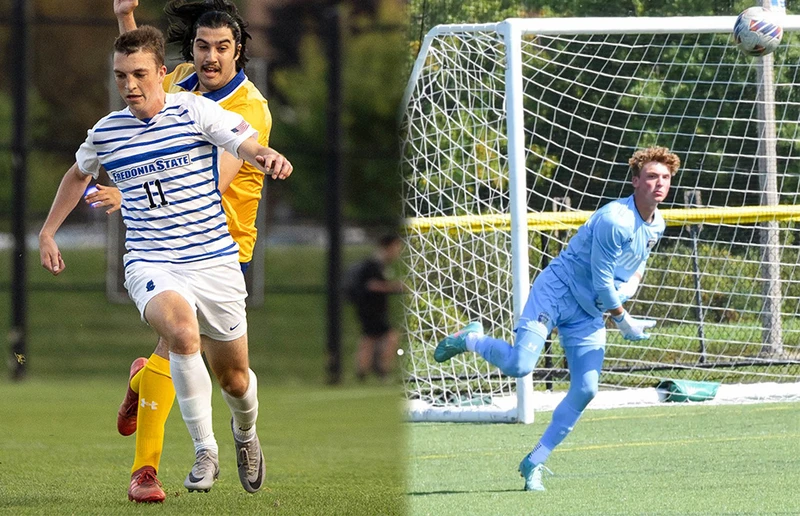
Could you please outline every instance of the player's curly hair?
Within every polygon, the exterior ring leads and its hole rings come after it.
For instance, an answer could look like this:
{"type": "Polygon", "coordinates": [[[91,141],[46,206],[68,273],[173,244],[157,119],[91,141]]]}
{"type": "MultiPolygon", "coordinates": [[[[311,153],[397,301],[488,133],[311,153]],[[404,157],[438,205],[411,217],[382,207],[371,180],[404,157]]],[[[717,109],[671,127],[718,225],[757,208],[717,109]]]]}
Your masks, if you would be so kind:
{"type": "Polygon", "coordinates": [[[167,34],[167,43],[179,42],[181,46],[181,54],[185,61],[193,61],[192,50],[198,27],[217,28],[229,27],[232,32],[236,46],[242,44],[236,63],[237,70],[245,69],[248,58],[246,52],[246,44],[248,39],[252,39],[250,35],[246,30],[247,24],[241,17],[235,4],[229,0],[170,0],[163,10],[167,16],[169,23],[167,34]]]}
{"type": "Polygon", "coordinates": [[[139,51],[153,53],[157,67],[163,66],[165,58],[165,48],[164,37],[160,30],[154,27],[145,24],[134,30],[126,32],[117,37],[114,43],[114,51],[122,54],[129,55],[139,51]]]}
{"type": "Polygon", "coordinates": [[[629,164],[632,172],[632,176],[638,176],[645,165],[650,162],[656,162],[664,164],[669,170],[672,177],[676,174],[681,164],[680,158],[675,154],[670,152],[668,148],[664,147],[655,146],[636,151],[629,160],[629,164]]]}

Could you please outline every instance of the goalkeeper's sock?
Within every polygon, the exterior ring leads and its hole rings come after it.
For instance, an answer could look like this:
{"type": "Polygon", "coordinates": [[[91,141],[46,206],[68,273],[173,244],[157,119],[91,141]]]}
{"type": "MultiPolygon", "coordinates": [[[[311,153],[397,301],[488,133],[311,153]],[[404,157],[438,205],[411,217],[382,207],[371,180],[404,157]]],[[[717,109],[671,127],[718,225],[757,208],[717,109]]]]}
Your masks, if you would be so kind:
{"type": "Polygon", "coordinates": [[[554,410],[551,422],[541,438],[541,443],[552,451],[571,432],[585,409],[597,392],[600,374],[604,357],[604,348],[589,346],[565,346],[564,351],[568,362],[570,374],[570,387],[565,397],[554,410]]]}
{"type": "Polygon", "coordinates": [[[479,341],[485,336],[477,333],[469,333],[465,338],[465,346],[467,351],[476,352],[476,346],[479,341]]]}
{"type": "Polygon", "coordinates": [[[242,442],[250,441],[256,434],[256,422],[258,414],[257,381],[255,373],[249,369],[249,385],[244,395],[240,398],[235,397],[222,390],[223,397],[230,409],[234,420],[233,428],[233,432],[236,439],[242,442]]]}
{"type": "Polygon", "coordinates": [[[543,445],[541,441],[540,441],[529,454],[530,459],[531,463],[535,465],[542,464],[548,459],[552,451],[553,450],[543,445]]]}
{"type": "Polygon", "coordinates": [[[132,473],[145,466],[151,466],[158,471],[164,440],[164,428],[175,398],[175,391],[170,373],[170,365],[168,360],[153,353],[149,358],[145,367],[136,376],[140,377],[139,392],[139,405],[137,425],[135,458],[131,471],[132,473]]]}
{"type": "Polygon", "coordinates": [[[183,355],[170,352],[170,368],[172,375],[173,383],[183,419],[193,440],[196,452],[202,448],[218,454],[218,447],[214,436],[212,424],[212,407],[211,403],[212,389],[211,379],[199,351],[190,355],[183,355]]]}
{"type": "Polygon", "coordinates": [[[499,368],[505,375],[515,377],[523,377],[530,373],[535,367],[544,345],[546,335],[542,336],[542,331],[536,331],[520,328],[517,333],[517,339],[514,346],[502,340],[486,336],[482,336],[474,339],[468,338],[466,342],[468,351],[472,346],[475,351],[488,361],[499,368]]]}
{"type": "MultiPolygon", "coordinates": [[[[130,380],[129,385],[134,392],[138,394],[140,391],[140,385],[143,374],[144,374],[145,368],[141,368],[130,380]]],[[[155,356],[157,355],[152,355],[155,356]]]]}
{"type": "Polygon", "coordinates": [[[582,410],[577,410],[570,405],[566,397],[556,408],[553,413],[551,422],[540,439],[541,444],[548,449],[548,453],[561,443],[572,430],[582,414],[582,410]]]}

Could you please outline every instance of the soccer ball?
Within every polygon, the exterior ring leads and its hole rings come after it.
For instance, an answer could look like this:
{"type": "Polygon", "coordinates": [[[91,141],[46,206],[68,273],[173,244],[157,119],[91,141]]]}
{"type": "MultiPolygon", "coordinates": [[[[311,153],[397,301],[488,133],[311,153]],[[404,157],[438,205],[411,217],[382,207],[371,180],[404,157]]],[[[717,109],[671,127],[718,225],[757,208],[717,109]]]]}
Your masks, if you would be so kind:
{"type": "Polygon", "coordinates": [[[744,54],[751,56],[762,56],[773,52],[781,41],[783,30],[778,21],[778,17],[772,12],[762,7],[756,6],[744,10],[737,18],[733,30],[733,34],[737,45],[744,54]]]}

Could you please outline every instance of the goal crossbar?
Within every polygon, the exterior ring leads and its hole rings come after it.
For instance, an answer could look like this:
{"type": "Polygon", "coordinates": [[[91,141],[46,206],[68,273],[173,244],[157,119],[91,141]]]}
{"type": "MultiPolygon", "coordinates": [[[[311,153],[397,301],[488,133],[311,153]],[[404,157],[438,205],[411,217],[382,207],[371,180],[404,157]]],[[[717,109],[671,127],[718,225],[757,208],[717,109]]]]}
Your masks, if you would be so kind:
{"type": "MultiPolygon", "coordinates": [[[[720,208],[684,208],[659,210],[667,225],[672,227],[696,224],[752,224],[768,222],[800,221],[800,205],[781,205],[777,206],[755,206],[720,208]]],[[[496,215],[472,215],[411,218],[405,224],[405,230],[421,233],[433,231],[466,231],[470,232],[507,231],[511,229],[511,216],[506,213],[496,215]]],[[[537,231],[558,231],[576,229],[584,223],[592,215],[593,211],[584,211],[531,213],[526,214],[528,228],[537,231]]]]}
{"type": "MultiPolygon", "coordinates": [[[[701,34],[722,33],[732,31],[737,16],[705,16],[689,17],[675,16],[673,17],[591,17],[541,18],[509,18],[501,22],[473,24],[454,24],[440,25],[432,28],[426,36],[431,39],[438,36],[454,33],[490,31],[503,32],[506,25],[515,27],[524,35],[532,34],[545,35],[612,34],[669,34],[690,32],[701,34]]],[[[800,15],[783,15],[780,20],[784,30],[800,30],[800,15]]]]}
{"type": "MultiPolygon", "coordinates": [[[[424,56],[435,38],[449,34],[457,34],[467,32],[495,32],[503,34],[511,30],[518,31],[523,35],[537,34],[542,35],[619,34],[635,33],[640,34],[671,34],[689,32],[708,34],[732,31],[736,16],[702,16],[700,17],[636,17],[620,18],[598,17],[576,18],[535,18],[531,19],[511,18],[495,23],[469,24],[450,24],[436,26],[427,33],[421,45],[419,55],[424,56]]],[[[405,109],[411,96],[425,60],[418,59],[415,63],[401,103],[401,109],[405,109]]],[[[800,15],[785,15],[781,17],[783,30],[800,30],[800,15]]]]}

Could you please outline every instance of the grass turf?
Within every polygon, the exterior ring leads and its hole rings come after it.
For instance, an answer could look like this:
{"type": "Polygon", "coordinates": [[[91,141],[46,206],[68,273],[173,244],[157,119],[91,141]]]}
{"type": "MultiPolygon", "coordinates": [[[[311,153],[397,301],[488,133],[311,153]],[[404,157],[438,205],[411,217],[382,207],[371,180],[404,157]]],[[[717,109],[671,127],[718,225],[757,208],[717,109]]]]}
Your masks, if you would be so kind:
{"type": "Polygon", "coordinates": [[[551,413],[540,413],[532,426],[491,424],[414,424],[409,426],[409,514],[417,515],[604,514],[692,515],[751,514],[800,514],[800,403],[730,406],[666,406],[649,408],[587,411],[569,437],[547,461],[555,476],[544,475],[545,493],[522,492],[523,481],[516,470],[519,462],[535,443],[550,420],[551,413]]]}
{"type": "MultiPolygon", "coordinates": [[[[228,428],[230,413],[215,388],[214,422],[220,447],[221,476],[210,493],[187,493],[182,484],[193,460],[193,448],[176,405],[167,423],[165,453],[158,473],[168,497],[159,513],[210,514],[403,514],[403,488],[402,447],[397,441],[396,387],[274,387],[260,388],[259,432],[268,466],[264,490],[252,496],[244,491],[238,482],[233,442],[228,428]]],[[[0,383],[0,511],[16,514],[122,514],[155,510],[128,502],[126,492],[136,437],[123,438],[116,433],[115,414],[125,386],[124,378],[49,381],[35,379],[17,384],[0,383]]]]}
{"type": "MultiPolygon", "coordinates": [[[[167,443],[160,473],[169,497],[161,507],[136,506],[125,499],[134,439],[118,437],[113,423],[131,358],[150,353],[155,339],[131,305],[108,305],[102,292],[103,257],[99,252],[67,251],[68,272],[60,278],[49,277],[35,264],[30,268],[29,380],[16,385],[0,378],[0,512],[11,514],[209,513],[230,514],[461,514],[800,514],[800,404],[784,404],[727,407],[679,406],[587,412],[575,431],[547,463],[557,475],[545,478],[546,493],[525,493],[515,467],[549,422],[550,414],[538,414],[535,425],[398,424],[398,387],[376,385],[353,385],[351,355],[357,334],[351,313],[347,312],[344,327],[345,387],[329,388],[324,385],[325,300],[322,286],[324,254],[311,248],[268,249],[266,306],[249,310],[252,366],[259,374],[261,409],[258,427],[269,465],[265,490],[251,497],[237,484],[227,412],[215,387],[215,425],[221,448],[222,476],[210,494],[187,494],[181,484],[193,457],[190,441],[176,408],[167,424],[167,443]]],[[[0,313],[9,313],[9,295],[0,295],[0,313]]],[[[0,270],[8,271],[8,253],[0,253],[0,270]]],[[[8,280],[0,277],[0,294],[7,293],[8,280]]],[[[0,333],[7,334],[8,318],[2,318],[0,333]]]]}
{"type": "MultiPolygon", "coordinates": [[[[165,450],[159,474],[169,498],[161,507],[137,506],[126,499],[135,438],[116,434],[115,413],[124,393],[130,361],[137,356],[149,356],[156,342],[153,332],[140,321],[135,306],[108,304],[103,291],[103,251],[64,251],[67,270],[55,279],[40,268],[36,254],[30,253],[27,352],[28,378],[17,384],[0,375],[0,514],[113,514],[155,511],[168,514],[404,514],[404,429],[400,422],[400,384],[355,383],[352,357],[359,333],[351,310],[346,308],[342,335],[344,382],[338,387],[325,385],[325,297],[323,285],[308,278],[324,278],[324,253],[314,248],[278,248],[267,252],[267,292],[265,306],[248,309],[251,366],[259,376],[260,411],[258,429],[267,461],[266,486],[256,495],[247,495],[239,484],[229,426],[230,413],[214,385],[214,424],[220,447],[221,478],[210,493],[187,493],[182,484],[195,455],[176,403],[167,425],[165,450]],[[270,291],[271,281],[283,281],[278,293],[270,291]],[[298,290],[289,279],[293,273],[302,285],[298,290]]],[[[0,314],[11,314],[7,275],[0,278],[0,314]]],[[[9,253],[0,253],[0,270],[9,271],[9,253]]],[[[0,318],[0,334],[7,335],[9,317],[0,318]]]]}

